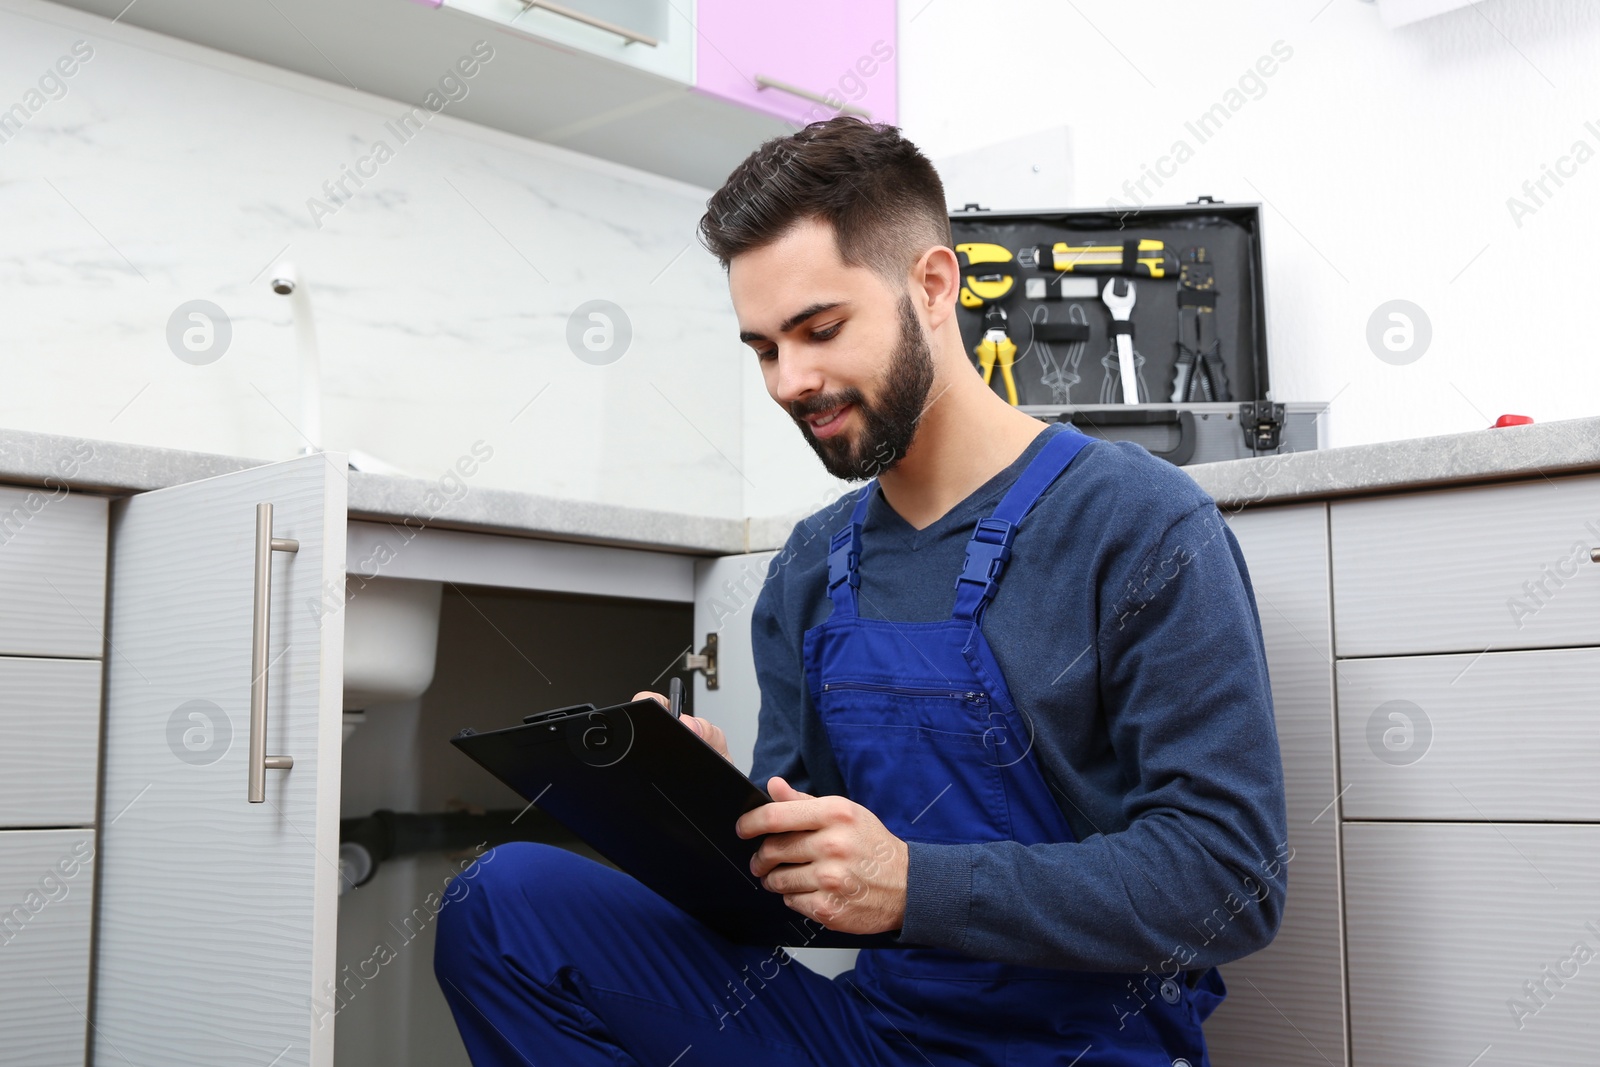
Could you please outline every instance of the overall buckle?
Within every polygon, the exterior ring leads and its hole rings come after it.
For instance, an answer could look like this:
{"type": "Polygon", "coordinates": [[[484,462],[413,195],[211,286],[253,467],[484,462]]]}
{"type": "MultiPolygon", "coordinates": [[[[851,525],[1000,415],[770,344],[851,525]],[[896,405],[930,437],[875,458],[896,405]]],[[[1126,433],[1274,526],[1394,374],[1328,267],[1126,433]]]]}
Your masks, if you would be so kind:
{"type": "Polygon", "coordinates": [[[994,594],[998,579],[1011,555],[1010,545],[1015,533],[1015,525],[1005,520],[991,517],[980,520],[967,546],[964,567],[956,582],[958,593],[962,582],[969,582],[983,586],[982,596],[986,600],[994,594]]]}
{"type": "Polygon", "coordinates": [[[828,568],[829,572],[828,589],[830,593],[849,578],[852,588],[859,587],[859,575],[857,568],[859,561],[859,551],[852,527],[838,532],[831,538],[828,559],[828,568]]]}

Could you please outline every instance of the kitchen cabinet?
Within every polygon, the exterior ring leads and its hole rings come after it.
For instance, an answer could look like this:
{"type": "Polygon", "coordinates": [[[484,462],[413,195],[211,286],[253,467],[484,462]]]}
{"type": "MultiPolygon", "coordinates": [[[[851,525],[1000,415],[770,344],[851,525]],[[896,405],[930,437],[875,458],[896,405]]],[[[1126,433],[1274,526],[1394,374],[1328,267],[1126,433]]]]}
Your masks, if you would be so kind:
{"type": "Polygon", "coordinates": [[[0,655],[99,658],[102,645],[101,629],[105,594],[107,501],[69,492],[57,481],[52,488],[0,487],[0,655]]]}
{"type": "Polygon", "coordinates": [[[593,55],[685,84],[692,81],[696,6],[663,0],[563,0],[559,3],[525,3],[520,0],[443,0],[442,6],[450,12],[471,15],[498,24],[502,29],[543,42],[593,55]]]}
{"type": "Polygon", "coordinates": [[[1490,823],[1442,824],[1350,822],[1345,829],[1353,1063],[1360,1067],[1462,1067],[1467,1064],[1585,1065],[1594,1062],[1600,1038],[1600,827],[1490,823]]]}
{"type": "MultiPolygon", "coordinates": [[[[367,145],[382,122],[415,107],[713,190],[754,146],[790,131],[781,119],[712,93],[694,91],[696,51],[716,44],[695,34],[697,4],[683,0],[563,0],[539,5],[510,0],[344,0],[334,5],[315,0],[220,4],[210,0],[162,0],[128,5],[125,0],[59,0],[48,20],[105,45],[131,78],[179,79],[201,92],[245,92],[228,86],[237,79],[272,85],[283,81],[273,72],[259,73],[254,62],[305,76],[289,81],[293,96],[327,97],[330,85],[340,103],[334,112],[304,111],[287,99],[281,104],[314,125],[349,110],[359,117],[348,135],[367,145]],[[144,30],[175,38],[157,49],[164,57],[152,62],[144,30]],[[314,48],[294,28],[306,28],[314,48]]],[[[821,90],[840,85],[846,68],[833,63],[821,90]]],[[[764,18],[770,3],[747,3],[747,22],[764,18]]]]}
{"type": "Polygon", "coordinates": [[[57,479],[41,487],[0,487],[0,1031],[7,1067],[50,1067],[84,1060],[97,840],[94,831],[107,550],[107,501],[69,492],[57,479]]]}
{"type": "Polygon", "coordinates": [[[1581,474],[1335,502],[1330,505],[1344,876],[1352,1065],[1496,1063],[1587,1064],[1599,1050],[1600,985],[1586,980],[1584,968],[1600,949],[1599,796],[1592,773],[1600,742],[1594,716],[1600,670],[1600,476],[1581,474]]]}
{"type": "Polygon", "coordinates": [[[342,598],[345,556],[345,457],[327,453],[134,496],[114,507],[108,639],[115,651],[107,666],[93,1045],[95,1062],[141,1061],[191,1067],[255,1063],[330,1064],[334,1056],[331,1013],[317,1010],[334,986],[343,631],[342,598]],[[252,710],[256,625],[265,621],[264,705],[252,710]],[[276,550],[256,534],[259,504],[271,505],[267,538],[293,541],[293,552],[276,550]],[[260,800],[246,801],[251,773],[265,776],[260,800]],[[260,769],[272,757],[292,759],[292,767],[260,769]]]}
{"type": "Polygon", "coordinates": [[[1542,477],[1499,486],[1438,489],[1331,503],[1336,647],[1340,657],[1460,652],[1600,644],[1600,566],[1590,555],[1600,543],[1600,474],[1542,477]]]}
{"type": "MultiPolygon", "coordinates": [[[[92,1046],[98,1062],[132,1059],[178,1065],[331,1064],[335,1059],[335,1018],[353,1003],[352,1023],[363,1014],[431,1016],[430,1032],[449,1036],[444,1054],[377,1056],[358,1045],[339,1055],[340,1064],[465,1062],[431,973],[431,946],[412,948],[385,983],[364,981],[360,957],[340,958],[339,925],[381,931],[383,899],[358,889],[339,896],[343,608],[366,579],[443,581],[448,589],[439,670],[456,674],[423,697],[422,760],[400,766],[401,775],[424,780],[423,804],[487,788],[505,805],[522,803],[442,743],[463,724],[498,725],[533,710],[591,698],[629,653],[610,644],[622,632],[654,657],[621,670],[628,695],[681,664],[691,604],[702,596],[692,556],[347,520],[344,456],[326,453],[136,495],[113,505],[107,641],[115,651],[106,674],[92,1046]],[[265,618],[265,732],[251,745],[256,619],[265,618]],[[672,607],[680,621],[668,646],[642,638],[664,624],[634,603],[641,598],[672,607]],[[264,768],[261,803],[246,800],[252,758],[293,762],[264,768]],[[565,599],[554,611],[515,599],[529,589],[565,599]],[[536,641],[515,636],[523,623],[547,628],[536,641]],[[258,527],[261,504],[271,504],[270,527],[258,527]]],[[[394,913],[414,916],[420,893],[394,913]]]]}
{"type": "Polygon", "coordinates": [[[1337,814],[1333,698],[1334,694],[1327,506],[1319,502],[1231,513],[1227,521],[1244,554],[1263,629],[1278,738],[1283,759],[1289,834],[1285,847],[1269,859],[1287,859],[1288,887],[1282,924],[1273,942],[1261,951],[1219,968],[1229,993],[1204,1026],[1212,1060],[1221,1067],[1303,1067],[1345,1063],[1345,1030],[1342,910],[1339,879],[1339,820],[1337,814]]]}
{"type": "Polygon", "coordinates": [[[92,826],[95,816],[98,747],[100,726],[101,662],[97,660],[0,657],[0,828],[92,826]]]}
{"type": "Polygon", "coordinates": [[[6,1067],[51,1067],[84,1062],[90,959],[91,903],[93,898],[95,834],[90,828],[42,830],[0,831],[0,900],[6,909],[0,916],[0,1032],[6,1067]]]}
{"type": "MultiPolygon", "coordinates": [[[[533,710],[664,686],[689,656],[715,655],[716,689],[694,671],[690,709],[722,725],[735,763],[748,770],[759,702],[749,644],[749,615],[774,555],[709,526],[697,534],[633,533],[638,515],[566,539],[548,515],[519,512],[539,533],[485,533],[351,512],[348,493],[365,484],[334,453],[245,469],[115,500],[72,492],[0,532],[0,881],[0,1013],[8,1065],[77,1063],[91,1044],[99,1062],[445,1065],[467,1063],[432,975],[428,900],[459,870],[460,853],[394,858],[364,887],[339,894],[338,819],[382,806],[422,812],[521,804],[443,742],[461,726],[494,727],[533,710]],[[421,698],[364,712],[366,722],[341,745],[344,608],[374,579],[443,584],[437,674],[421,698]],[[261,804],[247,801],[258,504],[273,504],[266,622],[266,729],[260,755],[293,757],[293,766],[265,769],[261,804]],[[374,943],[400,949],[372,979],[374,943]],[[17,624],[12,604],[26,603],[40,625],[17,624]]],[[[1286,778],[1290,891],[1279,936],[1266,950],[1222,967],[1230,994],[1206,1025],[1217,1067],[1497,1062],[1586,1063],[1597,1050],[1585,944],[1600,954],[1600,870],[1596,870],[1593,703],[1600,653],[1588,608],[1594,473],[1332,500],[1256,501],[1224,513],[1246,559],[1262,622],[1286,778]],[[1524,580],[1492,592],[1517,562],[1554,550],[1547,595],[1520,632],[1495,617],[1524,580]]],[[[853,963],[848,953],[796,950],[806,965],[833,975],[853,963]]],[[[0,487],[12,507],[31,489],[0,487]]]]}
{"type": "Polygon", "coordinates": [[[897,26],[894,0],[767,0],[759,4],[744,0],[698,0],[698,36],[694,84],[695,91],[742,105],[786,121],[796,128],[833,116],[843,107],[877,122],[897,123],[897,26]]]}
{"type": "Polygon", "coordinates": [[[1338,667],[1340,763],[1348,790],[1342,803],[1345,818],[1367,820],[1600,821],[1600,726],[1596,714],[1600,699],[1600,647],[1340,660],[1338,667]]]}

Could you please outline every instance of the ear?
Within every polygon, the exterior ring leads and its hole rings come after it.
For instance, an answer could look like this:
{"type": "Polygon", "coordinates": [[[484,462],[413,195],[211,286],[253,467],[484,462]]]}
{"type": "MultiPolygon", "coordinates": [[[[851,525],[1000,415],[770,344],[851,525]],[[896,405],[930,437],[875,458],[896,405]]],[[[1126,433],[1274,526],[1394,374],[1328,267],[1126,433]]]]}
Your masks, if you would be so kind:
{"type": "Polygon", "coordinates": [[[930,336],[936,332],[953,317],[961,284],[960,265],[955,253],[949,246],[935,245],[927,249],[913,266],[908,277],[908,292],[919,314],[927,323],[930,336]]]}

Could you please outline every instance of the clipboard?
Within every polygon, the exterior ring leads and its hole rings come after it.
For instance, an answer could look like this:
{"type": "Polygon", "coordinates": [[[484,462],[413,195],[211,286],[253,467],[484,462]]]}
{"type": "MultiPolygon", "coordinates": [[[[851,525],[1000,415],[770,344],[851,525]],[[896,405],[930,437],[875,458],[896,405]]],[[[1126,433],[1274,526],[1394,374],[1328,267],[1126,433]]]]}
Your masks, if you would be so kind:
{"type": "Polygon", "coordinates": [[[599,709],[585,703],[527,716],[521,725],[480,733],[468,727],[450,740],[453,745],[639,882],[734,943],[747,945],[839,948],[912,947],[896,940],[898,931],[866,935],[835,932],[785,905],[782,895],[766,889],[750,872],[749,863],[763,838],[740,839],[733,827],[740,815],[772,800],[767,793],[652,698],[599,709]]]}

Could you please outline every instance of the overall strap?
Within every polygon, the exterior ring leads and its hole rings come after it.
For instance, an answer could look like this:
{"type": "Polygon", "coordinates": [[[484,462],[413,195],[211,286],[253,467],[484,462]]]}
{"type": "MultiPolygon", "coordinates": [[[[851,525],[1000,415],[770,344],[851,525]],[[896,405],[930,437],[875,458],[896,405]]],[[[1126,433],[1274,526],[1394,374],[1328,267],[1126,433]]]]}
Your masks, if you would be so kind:
{"type": "Polygon", "coordinates": [[[967,546],[963,571],[956,580],[956,598],[952,618],[978,622],[997,589],[999,579],[1011,554],[1010,547],[1018,527],[1042,494],[1065,470],[1078,453],[1093,438],[1067,424],[1068,428],[1055,434],[1028,465],[989,517],[979,521],[967,546]]]}
{"type": "Polygon", "coordinates": [[[874,478],[864,486],[853,509],[849,524],[832,535],[828,557],[828,594],[832,602],[835,615],[856,615],[856,590],[860,585],[859,563],[861,548],[861,533],[869,499],[878,482],[874,478]]]}

